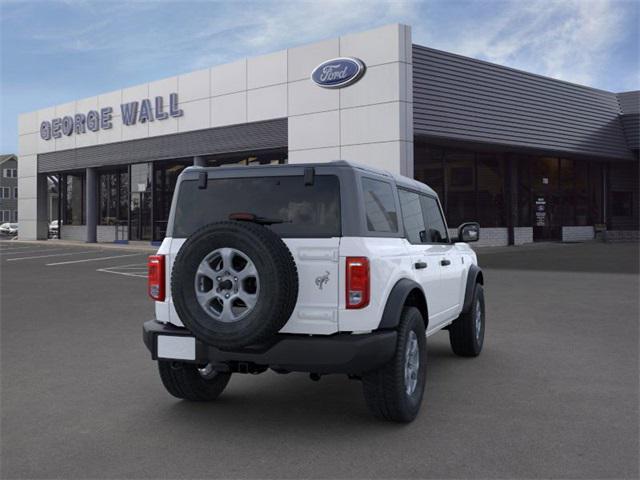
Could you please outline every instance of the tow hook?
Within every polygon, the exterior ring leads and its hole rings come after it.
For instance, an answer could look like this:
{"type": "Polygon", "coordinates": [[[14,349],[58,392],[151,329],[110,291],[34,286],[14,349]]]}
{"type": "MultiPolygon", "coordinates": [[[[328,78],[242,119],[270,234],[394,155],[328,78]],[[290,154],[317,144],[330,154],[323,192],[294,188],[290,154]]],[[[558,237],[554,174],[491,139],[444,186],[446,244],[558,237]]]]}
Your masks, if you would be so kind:
{"type": "Polygon", "coordinates": [[[309,377],[311,380],[316,382],[320,380],[321,379],[321,375],[317,373],[311,373],[310,372],[309,377]]]}

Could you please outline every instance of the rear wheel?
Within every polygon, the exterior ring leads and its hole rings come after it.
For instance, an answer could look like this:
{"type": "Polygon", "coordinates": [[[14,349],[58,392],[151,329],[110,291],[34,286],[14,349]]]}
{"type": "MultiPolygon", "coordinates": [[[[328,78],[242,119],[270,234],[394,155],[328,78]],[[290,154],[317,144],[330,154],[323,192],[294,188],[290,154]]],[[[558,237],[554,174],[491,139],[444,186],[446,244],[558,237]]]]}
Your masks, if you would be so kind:
{"type": "Polygon", "coordinates": [[[399,422],[410,422],[416,417],[421,405],[426,379],[426,337],[423,317],[418,309],[414,307],[404,307],[398,328],[398,337],[395,355],[390,362],[378,370],[366,374],[362,376],[364,394],[367,405],[374,415],[389,420],[399,422]]]}
{"type": "Polygon", "coordinates": [[[451,347],[453,351],[456,355],[468,357],[478,356],[482,350],[485,330],[485,305],[483,287],[480,283],[475,286],[471,307],[468,312],[463,313],[449,326],[449,335],[451,347]]]}
{"type": "Polygon", "coordinates": [[[216,372],[210,364],[202,367],[189,363],[159,360],[158,363],[159,371],[162,382],[168,392],[175,397],[193,401],[208,401],[215,400],[224,390],[230,378],[230,373],[216,372]]]}

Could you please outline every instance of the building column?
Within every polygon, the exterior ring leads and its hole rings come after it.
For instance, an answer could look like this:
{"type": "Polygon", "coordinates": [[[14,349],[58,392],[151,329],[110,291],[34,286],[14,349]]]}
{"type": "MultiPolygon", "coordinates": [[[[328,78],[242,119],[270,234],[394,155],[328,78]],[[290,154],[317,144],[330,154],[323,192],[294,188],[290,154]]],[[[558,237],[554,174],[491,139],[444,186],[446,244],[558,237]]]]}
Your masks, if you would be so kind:
{"type": "Polygon", "coordinates": [[[206,167],[207,165],[207,163],[203,156],[194,156],[193,159],[193,166],[200,167],[206,167]]]}
{"type": "Polygon", "coordinates": [[[86,243],[97,243],[97,237],[97,177],[95,168],[87,168],[85,177],[86,189],[85,197],[86,227],[86,243]]]}

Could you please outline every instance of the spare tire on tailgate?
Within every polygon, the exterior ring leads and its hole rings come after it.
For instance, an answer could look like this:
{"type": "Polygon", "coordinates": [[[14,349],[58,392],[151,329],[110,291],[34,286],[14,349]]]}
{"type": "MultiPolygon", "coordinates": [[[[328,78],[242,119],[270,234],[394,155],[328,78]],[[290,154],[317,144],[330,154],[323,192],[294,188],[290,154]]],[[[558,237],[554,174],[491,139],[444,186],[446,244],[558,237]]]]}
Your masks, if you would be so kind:
{"type": "Polygon", "coordinates": [[[182,246],[174,262],[171,277],[171,292],[175,308],[184,325],[199,339],[208,344],[224,349],[235,349],[264,343],[284,326],[294,309],[298,294],[298,276],[295,262],[287,246],[274,232],[258,224],[235,221],[222,221],[207,225],[193,233],[182,246]]]}

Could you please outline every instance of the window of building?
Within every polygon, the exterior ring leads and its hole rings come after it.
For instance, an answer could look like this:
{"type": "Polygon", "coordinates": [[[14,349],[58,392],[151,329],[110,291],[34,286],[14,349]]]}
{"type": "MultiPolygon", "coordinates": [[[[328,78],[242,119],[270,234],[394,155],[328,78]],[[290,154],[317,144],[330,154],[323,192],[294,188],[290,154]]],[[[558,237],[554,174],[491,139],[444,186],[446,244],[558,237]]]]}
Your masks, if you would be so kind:
{"type": "Polygon", "coordinates": [[[477,214],[474,218],[479,222],[482,227],[501,227],[506,225],[506,204],[504,190],[504,184],[505,176],[503,159],[498,154],[477,154],[477,214]]]}
{"type": "Polygon", "coordinates": [[[633,214],[633,196],[632,192],[628,191],[615,191],[611,193],[612,205],[611,204],[612,211],[612,215],[615,217],[631,217],[633,214]]]}
{"type": "Polygon", "coordinates": [[[402,189],[398,189],[402,215],[406,237],[409,242],[413,244],[418,244],[423,243],[426,239],[426,232],[425,221],[420,200],[420,196],[417,193],[402,189]]]}
{"type": "Polygon", "coordinates": [[[425,224],[427,229],[426,240],[427,243],[449,243],[449,239],[445,221],[444,221],[440,207],[436,199],[425,195],[420,195],[425,224]]]}
{"type": "Polygon", "coordinates": [[[18,222],[18,212],[19,211],[15,210],[13,212],[13,222],[18,222]]]}
{"type": "Polygon", "coordinates": [[[476,203],[476,181],[475,154],[467,151],[445,151],[444,170],[445,168],[445,190],[447,214],[447,218],[452,225],[458,225],[464,222],[473,221],[477,220],[476,203]]]}
{"type": "Polygon", "coordinates": [[[13,196],[16,200],[18,197],[18,187],[14,187],[13,193],[15,194],[13,196]]]}
{"type": "Polygon", "coordinates": [[[436,192],[443,203],[445,202],[444,187],[444,169],[443,165],[444,151],[442,148],[433,147],[422,143],[416,143],[415,154],[414,177],[418,180],[428,185],[436,192]]]}
{"type": "Polygon", "coordinates": [[[158,162],[154,163],[154,186],[153,219],[154,225],[153,238],[159,240],[165,238],[172,198],[179,174],[187,167],[194,163],[190,158],[190,160],[163,162],[158,162]]]}
{"type": "Polygon", "coordinates": [[[121,170],[117,171],[100,173],[98,180],[99,194],[99,225],[120,225],[128,221],[128,174],[126,170],[121,170]]]}
{"type": "Polygon", "coordinates": [[[7,199],[11,198],[11,191],[10,187],[1,187],[0,194],[1,194],[0,198],[7,199]]]}
{"type": "Polygon", "coordinates": [[[17,178],[17,169],[7,168],[5,169],[3,169],[3,177],[8,178],[17,178]]]}
{"type": "Polygon", "coordinates": [[[517,218],[515,226],[522,227],[526,227],[531,226],[532,211],[531,164],[533,157],[527,156],[511,157],[516,164],[517,173],[516,177],[517,185],[516,189],[517,201],[517,218]]]}
{"type": "Polygon", "coordinates": [[[398,232],[397,215],[395,202],[391,185],[386,182],[367,178],[363,178],[362,183],[367,227],[369,231],[385,233],[398,232]]]}
{"type": "Polygon", "coordinates": [[[78,174],[66,174],[62,176],[62,190],[63,198],[62,203],[63,225],[85,225],[85,214],[84,210],[85,198],[85,180],[84,175],[78,174]]]}
{"type": "Polygon", "coordinates": [[[6,210],[2,210],[1,212],[0,210],[1,216],[1,220],[3,223],[6,222],[10,222],[11,220],[10,216],[11,212],[12,211],[6,210]]]}

